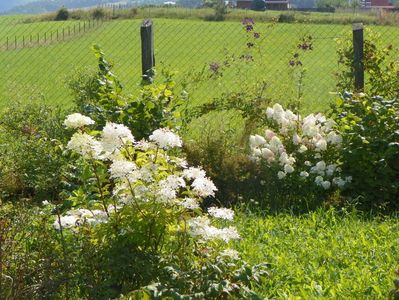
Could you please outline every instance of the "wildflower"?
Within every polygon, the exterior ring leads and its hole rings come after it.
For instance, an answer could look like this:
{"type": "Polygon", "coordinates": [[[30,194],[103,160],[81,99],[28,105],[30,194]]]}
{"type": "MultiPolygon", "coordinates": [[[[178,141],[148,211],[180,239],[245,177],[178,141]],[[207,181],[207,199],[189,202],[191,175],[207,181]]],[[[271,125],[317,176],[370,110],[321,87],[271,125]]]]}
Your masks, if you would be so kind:
{"type": "Polygon", "coordinates": [[[124,160],[115,160],[111,165],[109,171],[111,174],[111,178],[123,178],[125,177],[131,172],[137,168],[136,164],[132,162],[124,160]]]}
{"type": "Polygon", "coordinates": [[[68,128],[75,129],[80,128],[87,125],[91,125],[95,123],[95,121],[90,118],[79,113],[73,113],[75,114],[68,115],[64,122],[64,125],[68,128]]]}
{"type": "Polygon", "coordinates": [[[159,192],[159,196],[164,200],[168,200],[175,199],[177,194],[177,190],[181,187],[185,187],[186,184],[183,178],[175,175],[170,175],[165,179],[160,181],[159,184],[160,189],[159,192]]]}
{"type": "Polygon", "coordinates": [[[256,32],[254,32],[254,38],[256,39],[260,38],[260,33],[256,32]]]}
{"type": "Polygon", "coordinates": [[[234,211],[230,209],[226,208],[223,208],[211,207],[208,209],[208,213],[212,216],[216,218],[218,218],[228,220],[233,220],[234,215],[234,211]]]}
{"type": "Polygon", "coordinates": [[[129,142],[134,143],[134,138],[129,128],[121,124],[112,123],[108,121],[103,129],[102,136],[102,143],[105,151],[112,152],[118,149],[125,144],[129,142]]]}
{"type": "Polygon", "coordinates": [[[182,146],[182,142],[179,136],[174,133],[168,129],[166,128],[156,129],[149,137],[150,140],[155,142],[159,147],[165,149],[177,147],[181,147],[182,146]]]}
{"type": "Polygon", "coordinates": [[[212,71],[214,73],[218,73],[220,68],[220,65],[217,63],[211,63],[209,66],[210,71],[212,71]]]}

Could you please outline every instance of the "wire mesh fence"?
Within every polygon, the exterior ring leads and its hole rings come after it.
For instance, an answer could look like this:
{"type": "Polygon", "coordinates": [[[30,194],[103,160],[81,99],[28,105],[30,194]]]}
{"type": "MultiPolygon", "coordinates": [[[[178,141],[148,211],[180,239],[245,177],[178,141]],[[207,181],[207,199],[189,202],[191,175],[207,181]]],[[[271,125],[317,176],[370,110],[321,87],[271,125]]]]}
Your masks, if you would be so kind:
{"type": "MultiPolygon", "coordinates": [[[[72,104],[72,97],[67,83],[78,72],[95,72],[96,60],[91,49],[92,45],[98,44],[114,64],[114,72],[124,85],[127,92],[135,94],[141,81],[141,54],[140,25],[144,19],[153,18],[157,77],[161,78],[161,70],[177,71],[174,80],[179,84],[190,82],[192,98],[196,104],[205,102],[224,93],[237,92],[261,80],[267,85],[267,92],[273,99],[282,101],[302,94],[306,108],[312,109],[327,105],[336,89],[334,74],[338,71],[337,39],[351,38],[352,28],[350,20],[325,24],[320,23],[321,14],[300,13],[307,18],[300,22],[292,22],[292,13],[267,12],[252,14],[246,11],[232,11],[227,19],[221,22],[206,21],[197,9],[186,9],[110,7],[83,11],[70,12],[70,19],[63,21],[53,21],[54,15],[32,16],[0,16],[0,105],[17,100],[24,101],[31,97],[42,96],[46,101],[67,106],[72,104]]],[[[399,27],[390,25],[366,25],[379,35],[383,45],[391,44],[398,47],[399,27]]],[[[364,14],[365,19],[371,24],[370,14],[364,14]]]]}

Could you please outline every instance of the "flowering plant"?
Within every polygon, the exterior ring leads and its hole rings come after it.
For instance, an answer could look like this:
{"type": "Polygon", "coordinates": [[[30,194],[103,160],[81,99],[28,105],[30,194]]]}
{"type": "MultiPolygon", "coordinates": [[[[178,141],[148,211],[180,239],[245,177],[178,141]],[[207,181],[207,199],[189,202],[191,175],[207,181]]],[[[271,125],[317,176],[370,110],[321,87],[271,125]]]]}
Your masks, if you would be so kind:
{"type": "Polygon", "coordinates": [[[304,187],[321,191],[336,188],[342,189],[351,181],[351,177],[343,177],[339,159],[339,148],[341,147],[342,139],[341,135],[334,129],[336,123],[331,119],[329,119],[320,113],[316,114],[311,114],[305,117],[296,114],[289,110],[285,110],[280,104],[276,104],[272,107],[268,107],[266,113],[268,126],[263,135],[251,135],[250,139],[251,159],[262,164],[271,169],[275,176],[281,181],[286,182],[292,185],[296,183],[304,187]]]}
{"type": "MultiPolygon", "coordinates": [[[[55,219],[54,226],[61,234],[78,235],[82,232],[91,232],[89,242],[95,253],[105,244],[120,243],[120,239],[124,240],[123,247],[131,249],[132,253],[152,256],[153,272],[161,274],[167,261],[177,266],[182,273],[187,272],[199,264],[192,261],[209,259],[202,257],[206,252],[212,259],[223,254],[223,245],[232,240],[241,239],[238,231],[231,224],[235,213],[230,209],[213,207],[208,209],[208,213],[203,212],[200,206],[203,198],[213,196],[217,188],[200,167],[190,167],[185,160],[174,155],[182,145],[182,140],[176,133],[166,128],[157,129],[149,136],[149,140],[136,141],[129,128],[121,124],[107,122],[102,131],[90,131],[89,127],[95,123],[90,118],[80,114],[74,114],[67,117],[65,125],[76,130],[66,147],[80,156],[81,182],[69,198],[71,208],[55,219]]],[[[129,278],[131,284],[117,291],[118,293],[148,285],[155,279],[154,274],[145,279],[139,270],[133,268],[125,274],[119,274],[117,285],[129,278]]],[[[230,290],[240,293],[235,284],[230,290]]],[[[191,292],[187,287],[186,292],[191,292]]]]}

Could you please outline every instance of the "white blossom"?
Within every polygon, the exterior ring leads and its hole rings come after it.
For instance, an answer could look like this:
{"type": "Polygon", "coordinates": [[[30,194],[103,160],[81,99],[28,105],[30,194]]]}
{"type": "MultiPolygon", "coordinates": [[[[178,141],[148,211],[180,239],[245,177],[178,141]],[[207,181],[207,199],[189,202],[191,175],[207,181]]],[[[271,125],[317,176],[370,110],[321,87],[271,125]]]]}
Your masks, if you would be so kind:
{"type": "Polygon", "coordinates": [[[184,198],[183,200],[179,202],[180,203],[178,204],[187,209],[192,210],[196,209],[200,207],[198,201],[196,199],[192,198],[184,198]]]}
{"type": "Polygon", "coordinates": [[[187,179],[191,179],[202,178],[206,177],[206,172],[200,168],[192,167],[189,168],[184,170],[183,171],[183,176],[187,178],[187,179]]]}
{"type": "Polygon", "coordinates": [[[201,197],[214,196],[217,189],[213,182],[209,179],[205,177],[199,177],[195,179],[191,185],[193,189],[193,190],[197,195],[201,197]]]}
{"type": "Polygon", "coordinates": [[[176,147],[180,147],[182,146],[182,142],[179,136],[174,133],[170,130],[166,128],[156,129],[150,136],[149,139],[157,144],[160,148],[167,149],[176,147]]]}
{"type": "Polygon", "coordinates": [[[284,167],[284,172],[290,174],[288,173],[293,173],[294,171],[294,167],[293,169],[292,165],[288,164],[285,164],[284,167]]]}
{"type": "Polygon", "coordinates": [[[134,138],[129,128],[121,124],[112,123],[108,121],[103,129],[102,134],[102,142],[104,150],[108,152],[113,152],[118,149],[125,144],[134,142],[134,138]]]}
{"type": "Polygon", "coordinates": [[[109,171],[111,174],[111,178],[123,178],[125,177],[134,170],[138,168],[137,167],[135,163],[125,160],[115,160],[111,165],[109,171]]]}
{"type": "Polygon", "coordinates": [[[300,174],[300,177],[305,177],[305,178],[309,176],[309,173],[305,171],[301,171],[303,172],[300,172],[299,176],[300,174]]]}
{"type": "Polygon", "coordinates": [[[75,129],[83,127],[87,125],[91,125],[95,123],[95,121],[90,118],[79,113],[75,113],[67,116],[64,122],[64,125],[68,128],[75,129]]]}
{"type": "Polygon", "coordinates": [[[234,216],[234,211],[230,209],[226,208],[223,208],[211,207],[209,208],[208,209],[208,213],[212,216],[216,218],[224,219],[229,220],[233,220],[234,216]]]}
{"type": "Polygon", "coordinates": [[[76,132],[71,138],[67,145],[67,148],[80,154],[84,157],[88,158],[89,157],[95,158],[99,158],[100,155],[102,151],[102,147],[100,142],[98,142],[95,138],[90,135],[86,134],[87,133],[76,132]]]}
{"type": "Polygon", "coordinates": [[[286,177],[286,173],[282,171],[279,171],[277,174],[279,180],[280,178],[280,180],[286,177]]]}
{"type": "Polygon", "coordinates": [[[330,188],[331,184],[331,182],[329,181],[323,181],[321,184],[322,187],[326,190],[330,188]]]}

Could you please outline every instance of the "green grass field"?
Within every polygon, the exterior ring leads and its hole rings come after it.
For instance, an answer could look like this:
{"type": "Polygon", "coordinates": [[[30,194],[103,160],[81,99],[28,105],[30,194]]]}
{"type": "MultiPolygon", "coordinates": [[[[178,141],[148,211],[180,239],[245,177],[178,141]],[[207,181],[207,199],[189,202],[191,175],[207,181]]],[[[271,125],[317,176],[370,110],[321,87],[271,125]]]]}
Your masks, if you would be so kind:
{"type": "MultiPolygon", "coordinates": [[[[141,19],[131,20],[116,20],[103,23],[84,33],[70,36],[63,41],[37,45],[30,48],[20,48],[4,50],[7,37],[13,42],[16,36],[20,46],[22,39],[46,38],[58,30],[68,32],[81,21],[23,23],[23,17],[0,17],[0,61],[0,79],[3,84],[0,87],[0,106],[16,100],[24,101],[31,96],[42,95],[47,102],[69,106],[72,100],[65,83],[77,70],[85,67],[95,69],[96,65],[94,56],[90,49],[93,44],[100,44],[108,57],[115,65],[115,72],[125,85],[128,91],[134,93],[140,80],[141,63],[139,30],[141,19]]],[[[334,73],[337,69],[336,44],[335,39],[351,35],[351,25],[290,23],[292,24],[277,23],[273,26],[269,23],[256,23],[254,30],[261,33],[261,38],[257,41],[259,49],[254,63],[244,64],[225,70],[222,78],[197,85],[192,92],[194,105],[208,101],[222,92],[237,90],[260,79],[264,79],[269,83],[268,94],[273,100],[282,102],[296,96],[297,83],[290,74],[288,63],[301,36],[312,35],[314,50],[304,54],[302,61],[307,70],[304,82],[304,107],[305,111],[325,109],[333,97],[330,93],[335,91],[334,73]]],[[[246,33],[239,21],[211,22],[188,19],[184,20],[155,18],[155,52],[158,71],[163,68],[177,72],[176,81],[180,82],[187,77],[188,72],[198,71],[205,67],[206,71],[210,74],[209,63],[223,63],[227,54],[237,57],[246,52],[246,33]]],[[[374,30],[382,34],[384,42],[396,45],[399,28],[386,26],[374,26],[374,30]]]]}

